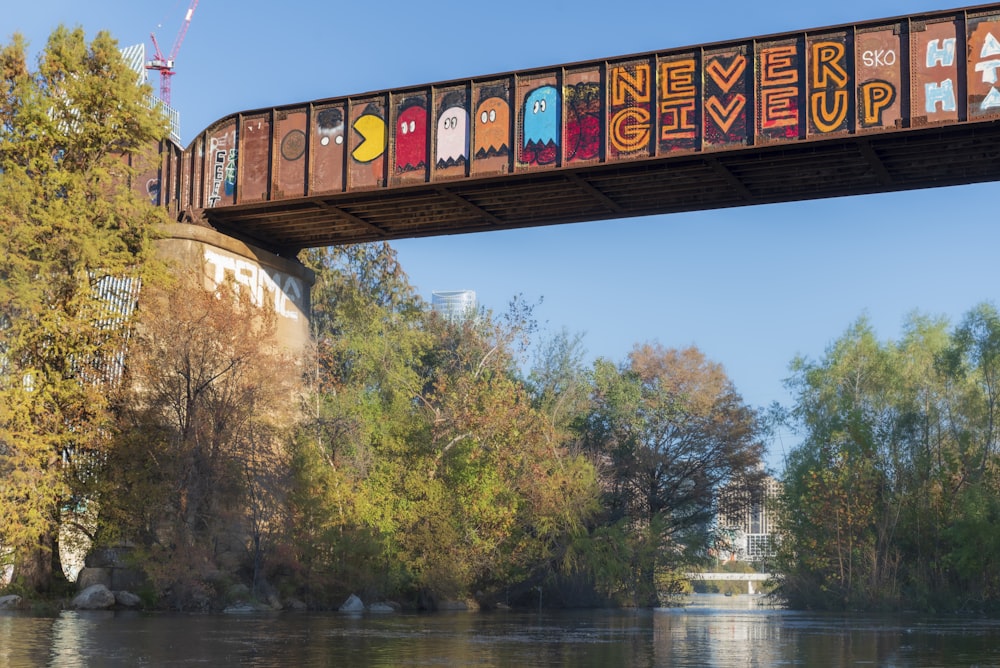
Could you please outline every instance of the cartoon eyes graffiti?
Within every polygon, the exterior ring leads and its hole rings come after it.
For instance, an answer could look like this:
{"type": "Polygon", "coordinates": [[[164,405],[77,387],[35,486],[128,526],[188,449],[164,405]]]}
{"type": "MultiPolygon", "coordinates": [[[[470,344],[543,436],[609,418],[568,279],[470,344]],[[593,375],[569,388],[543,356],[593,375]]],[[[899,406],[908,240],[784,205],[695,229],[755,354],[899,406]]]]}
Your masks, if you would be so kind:
{"type": "Polygon", "coordinates": [[[437,148],[437,166],[441,168],[462,164],[467,160],[469,148],[468,113],[464,107],[458,106],[453,106],[444,110],[438,121],[437,148]]]}
{"type": "Polygon", "coordinates": [[[480,102],[477,109],[479,123],[475,136],[475,149],[477,157],[504,156],[508,154],[510,138],[510,109],[508,101],[501,97],[488,97],[480,102]]]}
{"type": "Polygon", "coordinates": [[[342,145],[344,142],[344,127],[343,110],[336,108],[328,108],[320,111],[317,116],[317,126],[318,132],[321,138],[319,143],[323,146],[328,146],[332,140],[337,145],[342,145]]]}
{"type": "Polygon", "coordinates": [[[427,129],[426,109],[419,104],[411,104],[400,111],[397,121],[398,133],[396,139],[396,167],[398,174],[422,168],[426,163],[427,129]]]}
{"type": "Polygon", "coordinates": [[[535,114],[544,113],[547,107],[546,100],[543,99],[539,100],[535,100],[533,106],[532,112],[535,114]]]}

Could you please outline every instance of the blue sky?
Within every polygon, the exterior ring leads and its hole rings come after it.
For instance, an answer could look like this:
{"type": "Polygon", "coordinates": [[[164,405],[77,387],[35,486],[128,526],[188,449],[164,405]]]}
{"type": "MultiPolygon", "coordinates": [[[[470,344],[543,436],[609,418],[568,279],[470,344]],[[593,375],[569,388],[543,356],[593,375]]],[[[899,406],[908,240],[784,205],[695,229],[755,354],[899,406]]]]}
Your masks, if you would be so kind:
{"type": "MultiPolygon", "coordinates": [[[[988,184],[942,189],[394,242],[412,282],[428,300],[432,290],[474,289],[481,304],[499,310],[516,294],[541,303],[535,313],[546,329],[583,333],[588,355],[622,361],[635,343],[655,340],[669,347],[696,345],[725,368],[748,403],[759,406],[792,400],[782,385],[794,355],[816,359],[858,316],[867,315],[883,339],[898,338],[903,320],[912,311],[947,316],[953,323],[977,303],[997,299],[1000,185],[988,184]]],[[[172,103],[180,112],[184,142],[215,120],[236,111],[452,79],[959,7],[936,0],[839,0],[835,3],[704,0],[686,3],[639,0],[622,3],[509,0],[503,2],[282,2],[201,0],[178,57],[172,103]]],[[[0,40],[21,31],[37,50],[55,25],[82,26],[90,35],[107,28],[123,46],[148,41],[152,30],[165,51],[171,48],[190,0],[73,2],[38,0],[8,4],[0,15],[0,40]]],[[[769,461],[776,468],[796,438],[786,433],[772,445],[769,461]]]]}

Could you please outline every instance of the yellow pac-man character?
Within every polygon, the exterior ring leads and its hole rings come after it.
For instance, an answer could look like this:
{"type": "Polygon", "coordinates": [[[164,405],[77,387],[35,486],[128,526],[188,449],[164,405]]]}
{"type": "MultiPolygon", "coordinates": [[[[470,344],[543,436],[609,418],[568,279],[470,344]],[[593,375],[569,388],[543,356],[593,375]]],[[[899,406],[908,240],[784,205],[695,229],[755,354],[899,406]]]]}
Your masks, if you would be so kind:
{"type": "Polygon", "coordinates": [[[354,150],[351,155],[357,162],[368,163],[384,154],[386,147],[386,122],[380,117],[373,114],[364,114],[357,119],[353,125],[354,130],[361,136],[362,140],[354,150]]]}

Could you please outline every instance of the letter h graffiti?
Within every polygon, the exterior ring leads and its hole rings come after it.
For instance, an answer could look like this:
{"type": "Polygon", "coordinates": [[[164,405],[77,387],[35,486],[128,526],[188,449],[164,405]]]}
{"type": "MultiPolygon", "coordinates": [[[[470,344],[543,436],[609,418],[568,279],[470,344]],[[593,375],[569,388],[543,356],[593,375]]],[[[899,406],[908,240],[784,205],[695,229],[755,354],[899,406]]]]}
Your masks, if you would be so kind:
{"type": "MultiPolygon", "coordinates": [[[[942,111],[947,112],[954,112],[957,108],[956,94],[953,80],[949,78],[939,82],[930,82],[925,84],[925,111],[929,114],[937,113],[939,103],[942,111]]],[[[956,38],[931,40],[927,45],[926,58],[926,68],[931,69],[937,67],[950,67],[954,65],[956,49],[956,38]]]]}

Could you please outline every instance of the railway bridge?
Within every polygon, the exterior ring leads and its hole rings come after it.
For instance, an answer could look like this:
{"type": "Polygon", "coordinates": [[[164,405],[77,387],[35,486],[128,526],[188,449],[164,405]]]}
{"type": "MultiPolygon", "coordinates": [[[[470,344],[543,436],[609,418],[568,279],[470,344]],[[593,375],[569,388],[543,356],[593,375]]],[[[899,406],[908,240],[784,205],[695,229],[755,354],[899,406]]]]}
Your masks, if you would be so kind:
{"type": "MultiPolygon", "coordinates": [[[[137,182],[179,221],[200,223],[253,250],[236,259],[216,252],[205,260],[215,277],[228,273],[264,292],[285,287],[276,269],[250,270],[239,262],[261,260],[263,251],[291,262],[302,248],[547,225],[993,181],[1000,178],[1000,3],[474,77],[233,113],[208,126],[185,148],[165,142],[159,166],[137,182]]],[[[308,284],[287,297],[308,311],[308,284]]]]}

